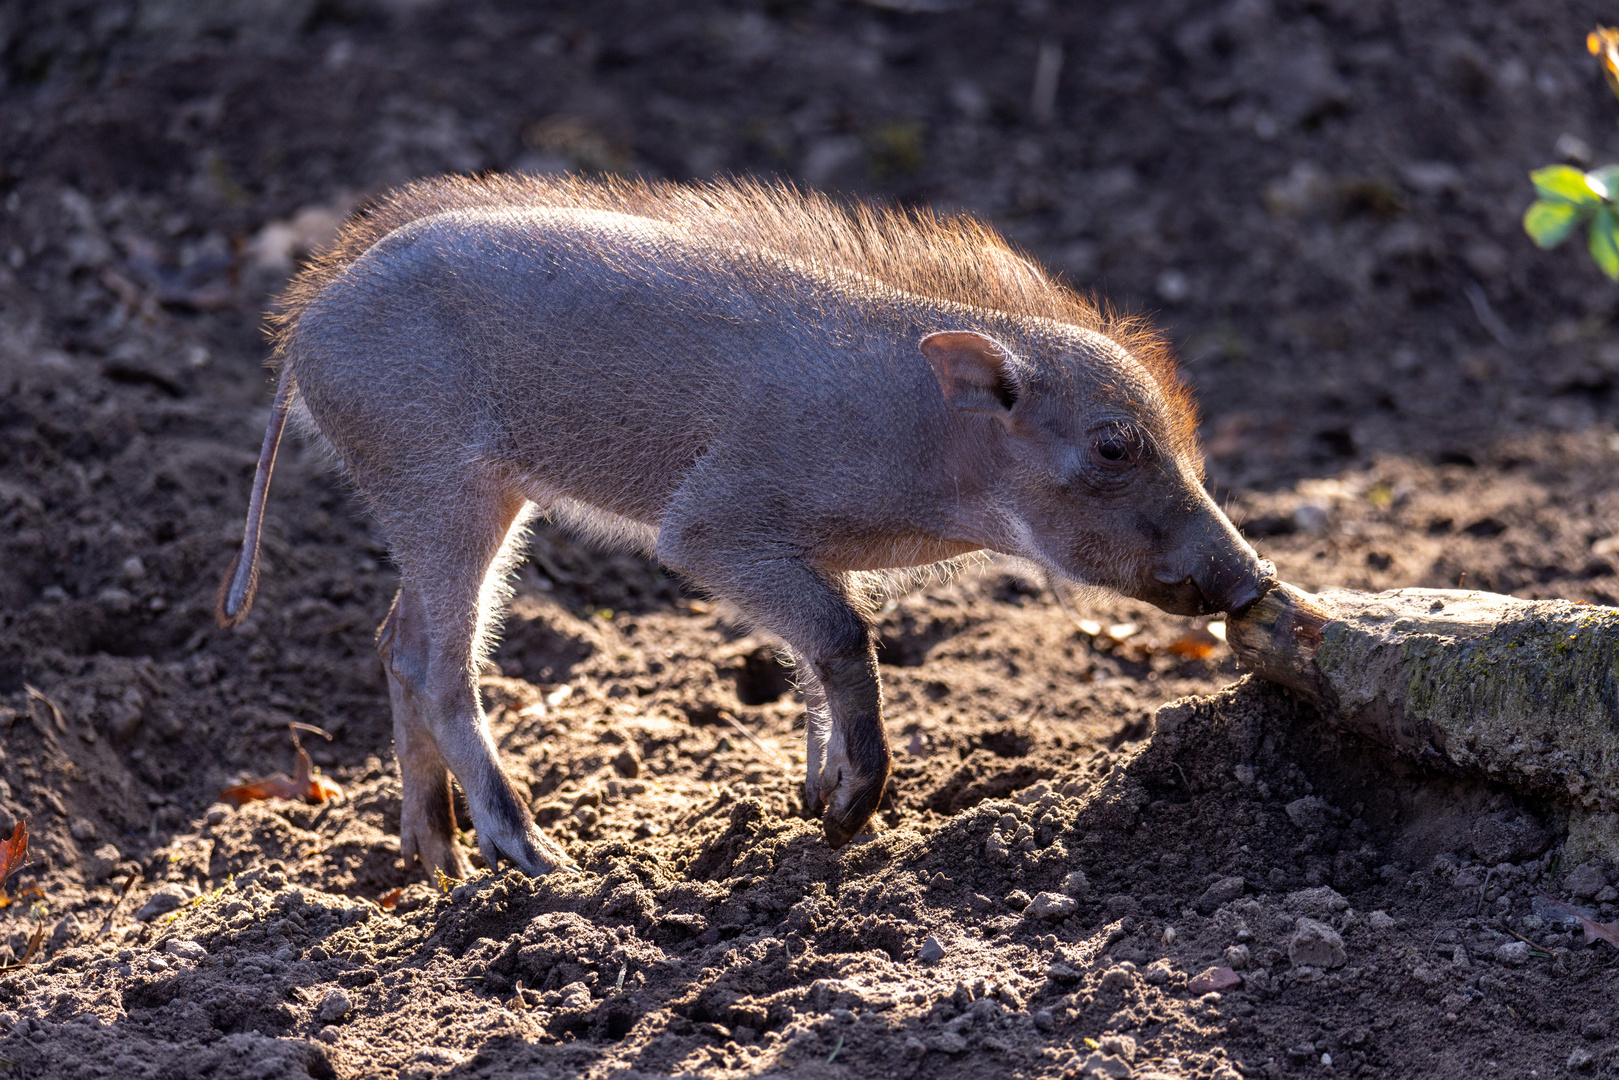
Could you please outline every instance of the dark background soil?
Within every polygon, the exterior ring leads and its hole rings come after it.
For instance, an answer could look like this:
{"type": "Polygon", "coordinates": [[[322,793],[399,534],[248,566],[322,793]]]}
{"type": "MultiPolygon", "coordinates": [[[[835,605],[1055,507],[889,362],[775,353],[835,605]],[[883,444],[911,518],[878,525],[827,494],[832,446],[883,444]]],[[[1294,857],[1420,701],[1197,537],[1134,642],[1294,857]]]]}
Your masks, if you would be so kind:
{"type": "Polygon", "coordinates": [[[46,943],[30,969],[0,977],[0,1057],[22,1076],[578,1075],[1060,1075],[1092,1063],[1145,1075],[1613,1075],[1614,949],[1584,944],[1532,904],[1543,889],[1614,918],[1614,867],[1562,865],[1559,807],[1402,768],[1335,736],[1283,695],[1247,683],[1151,731],[1154,708],[1238,676],[1224,647],[1196,660],[1170,650],[1189,624],[1107,598],[1065,598],[1026,568],[995,562],[885,611],[883,666],[898,768],[878,839],[834,855],[792,808],[802,761],[795,700],[760,641],[652,566],[541,530],[486,692],[501,745],[547,826],[590,871],[579,880],[479,879],[443,899],[400,861],[386,694],[370,639],[394,587],[384,545],[314,452],[285,446],[265,528],[265,582],[251,620],[231,633],[212,627],[213,589],[236,544],[268,404],[261,315],[295,265],[345,211],[395,182],[445,171],[582,168],[681,179],[728,173],[778,175],[849,194],[978,212],[1082,289],[1155,317],[1183,355],[1203,409],[1211,486],[1288,579],[1309,587],[1465,586],[1615,604],[1619,569],[1619,294],[1576,249],[1539,253],[1520,231],[1529,169],[1562,158],[1619,159],[1619,109],[1582,44],[1598,6],[1542,3],[1045,3],[509,4],[424,0],[70,1],[0,8],[0,824],[26,816],[36,846],[0,924],[14,956],[42,924],[46,943]],[[225,784],[292,766],[285,724],[296,718],[332,732],[304,743],[348,794],[330,807],[212,805],[225,784]],[[1299,917],[1331,923],[1347,950],[1334,968],[1292,955],[1299,917]],[[1246,979],[1213,1001],[1186,981],[1223,962],[1246,979]],[[1049,920],[1024,909],[1030,896],[1069,891],[1075,907],[1049,920]],[[96,933],[131,871],[136,890],[103,936],[96,933]],[[158,894],[181,908],[133,919],[158,894]],[[409,884],[392,914],[369,902],[409,884]]]}

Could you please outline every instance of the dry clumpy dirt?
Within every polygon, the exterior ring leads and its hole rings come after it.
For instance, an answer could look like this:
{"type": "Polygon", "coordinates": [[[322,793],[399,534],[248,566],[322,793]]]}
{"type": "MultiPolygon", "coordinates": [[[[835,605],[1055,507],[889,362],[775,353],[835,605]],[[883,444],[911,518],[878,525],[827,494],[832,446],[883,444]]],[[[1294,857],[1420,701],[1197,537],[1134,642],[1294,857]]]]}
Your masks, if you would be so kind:
{"type": "Polygon", "coordinates": [[[1286,578],[1305,586],[1456,585],[1615,604],[1619,553],[1619,295],[1575,252],[1536,253],[1519,231],[1528,169],[1559,157],[1619,158],[1615,108],[1582,44],[1595,4],[1235,0],[1229,3],[802,2],[572,5],[420,0],[64,0],[0,13],[0,826],[25,816],[35,844],[0,916],[0,954],[32,960],[0,976],[0,1068],[23,1077],[972,1076],[1595,1076],[1619,1074],[1619,952],[1583,942],[1539,893],[1615,918],[1615,866],[1562,862],[1559,807],[1393,763],[1237,669],[1196,627],[1122,601],[1061,595],[1028,568],[992,562],[898,600],[882,614],[883,667],[897,770],[874,837],[834,854],[796,810],[799,706],[769,647],[651,565],[540,530],[485,690],[498,742],[545,826],[586,869],[579,877],[480,876],[443,891],[397,857],[398,788],[373,633],[394,588],[383,542],[312,452],[286,445],[269,508],[264,586],[249,622],[224,633],[208,617],[240,525],[267,403],[259,312],[340,213],[391,183],[444,170],[581,168],[688,178],[738,170],[983,214],[1078,284],[1157,318],[1185,356],[1203,406],[1211,483],[1286,578]],[[292,767],[291,720],[332,732],[302,740],[345,796],[323,805],[216,802],[229,783],[292,767]]]}

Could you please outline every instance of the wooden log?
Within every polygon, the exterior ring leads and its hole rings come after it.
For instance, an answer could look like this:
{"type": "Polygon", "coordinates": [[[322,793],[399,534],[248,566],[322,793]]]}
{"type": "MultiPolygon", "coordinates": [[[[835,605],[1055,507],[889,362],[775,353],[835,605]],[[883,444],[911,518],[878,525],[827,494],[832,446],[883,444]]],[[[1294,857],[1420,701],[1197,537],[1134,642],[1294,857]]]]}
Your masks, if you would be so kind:
{"type": "Polygon", "coordinates": [[[1581,852],[1619,858],[1619,608],[1555,601],[1527,601],[1497,594],[1455,590],[1405,589],[1373,594],[1338,589],[1313,596],[1281,582],[1245,613],[1228,621],[1227,638],[1242,665],[1257,675],[1289,687],[1311,700],[1330,721],[1417,761],[1488,778],[1566,805],[1570,814],[1570,845],[1581,852]]]}

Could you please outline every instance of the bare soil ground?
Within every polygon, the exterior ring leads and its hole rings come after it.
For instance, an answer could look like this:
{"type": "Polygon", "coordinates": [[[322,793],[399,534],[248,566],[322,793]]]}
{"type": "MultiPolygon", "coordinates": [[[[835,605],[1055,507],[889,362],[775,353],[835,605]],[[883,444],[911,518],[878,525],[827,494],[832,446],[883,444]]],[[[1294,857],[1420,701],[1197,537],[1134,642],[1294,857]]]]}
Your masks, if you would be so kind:
{"type": "Polygon", "coordinates": [[[499,743],[543,824],[587,870],[575,878],[485,874],[445,890],[402,863],[386,694],[371,638],[394,588],[384,543],[313,452],[285,446],[269,509],[264,587],[249,622],[229,633],[211,624],[214,588],[236,542],[268,404],[259,313],[336,215],[390,183],[452,169],[585,168],[684,178],[748,170],[880,198],[975,209],[1083,287],[1156,315],[1191,364],[1215,489],[1286,578],[1307,587],[1465,586],[1613,604],[1619,596],[1619,293],[1573,252],[1536,253],[1518,229],[1528,169],[1567,153],[1619,158],[1615,109],[1582,47],[1595,5],[1288,2],[597,4],[336,0],[198,4],[72,0],[0,14],[0,826],[26,817],[35,852],[0,915],[0,950],[32,961],[0,975],[0,1068],[25,1077],[968,1076],[1542,1076],[1619,1074],[1616,950],[1587,945],[1536,898],[1542,891],[1615,918],[1615,866],[1564,864],[1559,806],[1392,763],[1271,688],[1251,682],[1191,624],[1126,602],[1074,595],[1021,566],[993,561],[899,599],[882,614],[882,662],[897,769],[875,836],[834,854],[798,812],[800,704],[765,642],[649,564],[540,530],[484,690],[499,743]],[[216,802],[229,783],[291,767],[290,720],[330,731],[303,741],[344,797],[325,804],[216,802]]]}

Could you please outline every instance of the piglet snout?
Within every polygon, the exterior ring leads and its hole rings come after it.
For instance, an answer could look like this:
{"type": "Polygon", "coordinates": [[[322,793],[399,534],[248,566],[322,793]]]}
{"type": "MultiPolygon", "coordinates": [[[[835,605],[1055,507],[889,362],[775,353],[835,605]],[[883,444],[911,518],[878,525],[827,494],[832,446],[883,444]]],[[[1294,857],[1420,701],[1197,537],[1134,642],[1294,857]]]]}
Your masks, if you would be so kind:
{"type": "Polygon", "coordinates": [[[1273,564],[1250,554],[1247,558],[1213,561],[1208,574],[1193,579],[1208,612],[1241,613],[1261,598],[1275,582],[1273,564]]]}

